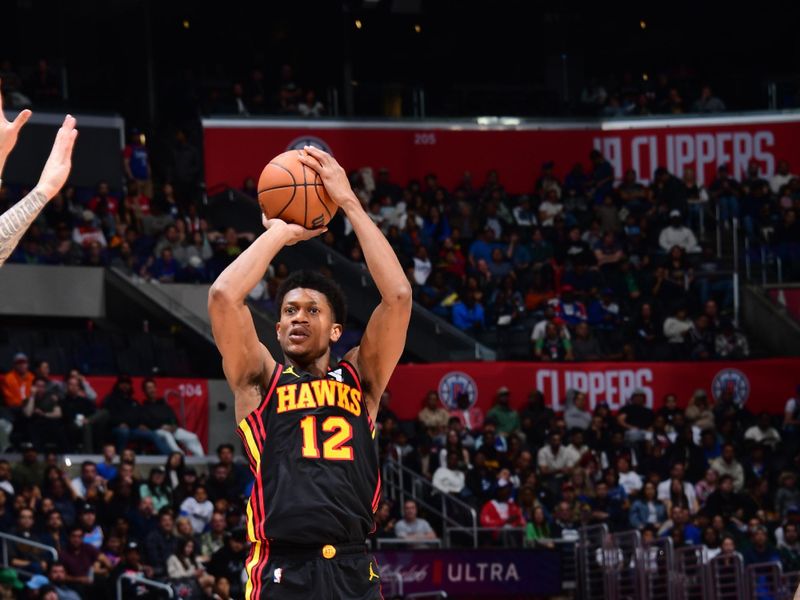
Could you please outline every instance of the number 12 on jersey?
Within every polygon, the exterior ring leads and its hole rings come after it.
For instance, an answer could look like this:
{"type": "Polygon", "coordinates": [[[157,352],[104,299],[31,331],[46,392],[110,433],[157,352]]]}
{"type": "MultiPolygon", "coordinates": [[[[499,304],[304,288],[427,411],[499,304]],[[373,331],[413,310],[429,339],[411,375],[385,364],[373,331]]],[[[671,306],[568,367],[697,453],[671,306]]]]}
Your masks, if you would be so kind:
{"type": "Polygon", "coordinates": [[[316,416],[310,415],[303,418],[300,422],[303,438],[302,457],[317,459],[321,457],[328,460],[353,460],[353,447],[345,444],[352,439],[352,425],[342,416],[330,416],[323,421],[321,428],[324,433],[333,433],[323,441],[321,456],[317,438],[317,421],[316,416]]]}

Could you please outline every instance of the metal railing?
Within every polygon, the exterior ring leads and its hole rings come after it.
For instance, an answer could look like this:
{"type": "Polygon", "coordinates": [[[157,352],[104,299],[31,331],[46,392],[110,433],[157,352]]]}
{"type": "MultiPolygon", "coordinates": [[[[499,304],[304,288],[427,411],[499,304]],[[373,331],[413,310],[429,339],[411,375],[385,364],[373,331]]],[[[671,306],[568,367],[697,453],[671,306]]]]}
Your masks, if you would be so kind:
{"type": "Polygon", "coordinates": [[[760,563],[752,564],[747,566],[745,575],[749,597],[753,600],[780,600],[783,589],[783,575],[781,563],[771,562],[769,563],[760,563]]]}
{"type": "Polygon", "coordinates": [[[678,549],[675,553],[675,571],[676,591],[678,600],[705,600],[708,596],[708,580],[706,567],[707,559],[706,551],[703,546],[693,545],[678,549]]]}
{"type": "Polygon", "coordinates": [[[0,532],[0,540],[2,540],[2,559],[4,568],[12,568],[25,575],[31,576],[35,574],[22,568],[12,566],[9,562],[9,542],[13,543],[20,546],[25,546],[38,549],[47,553],[51,556],[53,561],[58,561],[58,552],[54,547],[27,539],[23,537],[17,536],[4,532],[0,532]]]}
{"type": "Polygon", "coordinates": [[[478,539],[478,543],[472,547],[476,548],[485,544],[480,544],[480,534],[486,534],[483,541],[490,545],[493,541],[504,547],[522,548],[524,546],[525,528],[521,527],[507,527],[503,528],[491,527],[450,527],[445,530],[444,537],[446,547],[451,547],[451,534],[460,532],[472,535],[477,534],[478,539]]]}
{"type": "Polygon", "coordinates": [[[421,507],[441,519],[443,528],[443,535],[446,546],[450,546],[450,531],[468,530],[471,535],[473,547],[478,548],[478,516],[475,508],[464,501],[442,492],[436,488],[425,478],[400,463],[396,458],[390,457],[384,463],[382,481],[388,496],[401,504],[408,498],[412,499],[421,507]],[[439,497],[439,507],[435,506],[428,499],[435,501],[435,497],[439,497]],[[456,516],[467,517],[462,521],[456,516]]]}
{"type": "Polygon", "coordinates": [[[116,581],[116,600],[123,600],[123,593],[122,586],[123,580],[127,580],[136,585],[141,585],[164,591],[169,599],[174,598],[174,589],[169,585],[161,582],[146,578],[140,574],[136,573],[122,573],[116,581]]]}
{"type": "Polygon", "coordinates": [[[411,539],[389,538],[376,538],[375,543],[376,549],[379,550],[389,548],[396,546],[417,547],[422,546],[434,548],[442,548],[442,541],[440,538],[430,539],[411,539]]]}

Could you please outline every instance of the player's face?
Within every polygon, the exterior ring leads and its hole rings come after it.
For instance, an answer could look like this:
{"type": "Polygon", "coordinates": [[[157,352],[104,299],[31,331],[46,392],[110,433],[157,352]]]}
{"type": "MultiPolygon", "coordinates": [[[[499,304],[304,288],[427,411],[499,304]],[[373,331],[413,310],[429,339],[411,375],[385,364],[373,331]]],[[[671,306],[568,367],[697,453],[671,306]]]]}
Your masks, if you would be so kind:
{"type": "Polygon", "coordinates": [[[294,361],[309,362],[328,352],[330,344],[338,340],[342,330],[341,325],[334,322],[334,315],[326,296],[317,290],[302,288],[295,288],[286,294],[282,302],[280,319],[277,325],[277,336],[285,355],[294,361]]]}

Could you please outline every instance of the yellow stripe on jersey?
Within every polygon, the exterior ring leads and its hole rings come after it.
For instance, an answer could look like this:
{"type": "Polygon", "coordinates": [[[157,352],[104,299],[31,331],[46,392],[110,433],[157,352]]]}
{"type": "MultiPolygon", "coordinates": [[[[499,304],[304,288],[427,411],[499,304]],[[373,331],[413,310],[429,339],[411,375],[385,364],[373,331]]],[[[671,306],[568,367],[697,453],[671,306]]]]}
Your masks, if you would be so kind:
{"type": "MultiPolygon", "coordinates": [[[[254,567],[258,565],[261,559],[263,542],[257,541],[254,544],[252,559],[247,563],[245,568],[247,577],[247,580],[245,592],[245,600],[255,600],[253,597],[254,582],[252,574],[254,567]]],[[[249,502],[248,504],[248,510],[249,508],[249,502]]]]}
{"type": "Polygon", "coordinates": [[[255,532],[254,527],[254,520],[251,503],[252,499],[248,499],[246,506],[246,516],[247,528],[248,540],[251,542],[256,542],[255,532]]]}
{"type": "Polygon", "coordinates": [[[240,422],[239,427],[244,435],[250,454],[255,461],[255,468],[257,472],[260,468],[260,463],[261,457],[256,444],[255,437],[249,424],[246,418],[240,422]]]}

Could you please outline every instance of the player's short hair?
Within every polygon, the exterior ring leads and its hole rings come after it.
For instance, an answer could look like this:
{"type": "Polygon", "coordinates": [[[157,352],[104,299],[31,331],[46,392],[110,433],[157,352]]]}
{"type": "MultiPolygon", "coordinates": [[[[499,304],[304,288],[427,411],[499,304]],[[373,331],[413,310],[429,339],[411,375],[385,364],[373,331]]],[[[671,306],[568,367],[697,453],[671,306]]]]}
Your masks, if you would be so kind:
{"type": "Polygon", "coordinates": [[[299,288],[313,289],[325,295],[333,311],[334,322],[344,324],[347,316],[347,310],[344,293],[341,288],[336,282],[316,271],[294,271],[280,285],[276,293],[276,305],[280,311],[284,297],[289,291],[299,288]]]}

